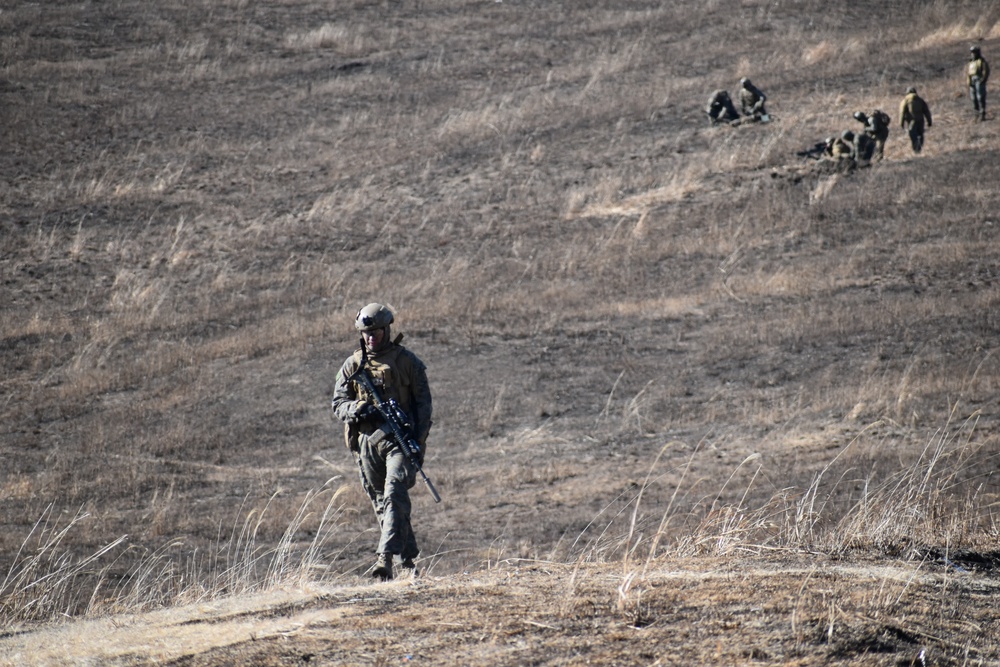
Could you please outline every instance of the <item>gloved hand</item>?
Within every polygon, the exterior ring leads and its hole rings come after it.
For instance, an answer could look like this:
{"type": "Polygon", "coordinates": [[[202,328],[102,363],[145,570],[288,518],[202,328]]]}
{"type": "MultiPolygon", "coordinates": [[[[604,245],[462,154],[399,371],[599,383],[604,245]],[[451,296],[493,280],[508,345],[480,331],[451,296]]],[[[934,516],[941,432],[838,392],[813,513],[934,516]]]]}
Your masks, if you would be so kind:
{"type": "Polygon", "coordinates": [[[359,422],[377,419],[379,413],[375,406],[367,402],[360,403],[360,404],[355,412],[355,420],[359,422]]]}

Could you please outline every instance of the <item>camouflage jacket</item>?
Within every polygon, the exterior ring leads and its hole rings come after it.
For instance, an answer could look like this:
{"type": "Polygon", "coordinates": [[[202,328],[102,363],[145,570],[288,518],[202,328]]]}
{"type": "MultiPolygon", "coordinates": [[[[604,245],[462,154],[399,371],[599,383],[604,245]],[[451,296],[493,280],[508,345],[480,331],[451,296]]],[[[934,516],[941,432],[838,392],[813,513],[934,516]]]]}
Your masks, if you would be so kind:
{"type": "Polygon", "coordinates": [[[836,159],[850,158],[852,151],[852,147],[850,143],[839,137],[829,144],[828,155],[836,159]]]}
{"type": "Polygon", "coordinates": [[[731,107],[732,105],[731,99],[727,91],[719,89],[713,92],[706,106],[706,113],[718,113],[722,110],[731,107]]]}
{"type": "Polygon", "coordinates": [[[928,127],[932,126],[932,120],[929,108],[925,101],[915,93],[910,93],[905,96],[900,105],[900,125],[905,128],[909,123],[915,128],[923,128],[925,121],[928,127]]]}
{"type": "Polygon", "coordinates": [[[969,61],[967,68],[967,82],[970,87],[975,83],[985,84],[989,77],[989,66],[986,60],[981,57],[969,61]]]}
{"type": "MultiPolygon", "coordinates": [[[[368,369],[384,400],[395,399],[410,419],[413,426],[413,435],[423,447],[431,427],[432,402],[425,364],[414,354],[399,344],[390,344],[383,350],[369,356],[368,369]]],[[[358,421],[357,414],[361,404],[371,401],[360,386],[348,379],[359,369],[361,361],[360,348],[343,363],[337,375],[331,406],[335,416],[345,423],[348,446],[355,444],[359,433],[372,434],[379,424],[358,421]]]]}
{"type": "Polygon", "coordinates": [[[747,87],[742,87],[739,92],[739,98],[742,111],[746,115],[750,115],[761,110],[767,98],[765,94],[755,86],[751,86],[747,87]]]}
{"type": "Polygon", "coordinates": [[[883,111],[877,109],[867,115],[867,121],[865,131],[870,136],[884,141],[888,137],[889,131],[889,125],[891,121],[890,117],[883,111]]]}

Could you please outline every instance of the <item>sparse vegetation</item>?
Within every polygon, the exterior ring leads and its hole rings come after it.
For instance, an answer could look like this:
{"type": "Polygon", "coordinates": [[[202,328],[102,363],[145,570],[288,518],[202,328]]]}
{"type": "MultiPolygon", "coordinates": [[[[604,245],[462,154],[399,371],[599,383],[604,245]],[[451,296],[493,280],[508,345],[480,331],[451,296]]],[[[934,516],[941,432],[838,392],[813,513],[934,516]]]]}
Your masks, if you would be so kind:
{"type": "Polygon", "coordinates": [[[149,660],[172,664],[279,663],[288,655],[336,664],[387,664],[412,654],[440,664],[992,664],[1000,659],[995,613],[1000,392],[997,181],[998,121],[972,123],[961,70],[971,41],[1000,58],[1000,13],[981,2],[876,3],[808,0],[646,3],[398,2],[57,2],[0,8],[0,238],[0,453],[3,661],[67,662],[37,623],[71,619],[66,632],[109,637],[92,655],[140,665],[155,633],[191,624],[183,655],[166,647],[149,660]],[[362,588],[373,542],[371,512],[326,406],[336,368],[354,345],[351,316],[372,298],[397,308],[399,328],[429,366],[436,413],[427,465],[446,502],[436,507],[414,488],[424,585],[362,588]],[[852,172],[798,159],[794,152],[854,125],[852,111],[895,108],[907,85],[916,85],[935,113],[924,154],[916,157],[894,127],[882,163],[852,172]],[[746,74],[769,94],[773,124],[709,128],[701,109],[712,89],[733,88],[746,74]],[[394,627],[398,645],[382,646],[380,618],[394,627]],[[213,624],[215,640],[194,637],[200,619],[213,624]]]}

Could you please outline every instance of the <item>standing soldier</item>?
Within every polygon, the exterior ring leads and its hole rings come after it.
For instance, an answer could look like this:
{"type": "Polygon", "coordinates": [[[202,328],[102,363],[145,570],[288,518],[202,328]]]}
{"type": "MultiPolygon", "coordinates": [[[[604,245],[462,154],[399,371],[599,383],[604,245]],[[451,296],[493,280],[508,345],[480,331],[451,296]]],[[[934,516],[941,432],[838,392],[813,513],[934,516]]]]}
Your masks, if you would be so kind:
{"type": "Polygon", "coordinates": [[[760,90],[752,84],[748,78],[741,78],[740,85],[739,98],[743,115],[756,121],[766,120],[767,113],[764,106],[767,99],[766,95],[760,90]]]}
{"type": "Polygon", "coordinates": [[[410,521],[411,506],[409,491],[415,484],[417,470],[400,448],[365,389],[351,379],[365,359],[372,379],[385,400],[395,399],[412,423],[414,437],[420,445],[419,459],[423,459],[426,441],[431,425],[432,403],[425,365],[418,357],[390,337],[390,326],[394,320],[392,312],[382,304],[372,302],[359,311],[355,320],[355,328],[361,332],[363,349],[359,349],[344,362],[337,374],[332,405],[335,416],[344,422],[347,444],[359,467],[362,486],[372,503],[381,530],[373,576],[385,580],[393,579],[393,557],[401,558],[400,567],[416,575],[414,560],[419,552],[410,521]]]}
{"type": "Polygon", "coordinates": [[[970,60],[967,67],[967,83],[970,95],[978,120],[986,120],[986,107],[987,93],[986,86],[989,75],[989,65],[982,55],[978,46],[971,46],[970,51],[970,60]]]}
{"type": "Polygon", "coordinates": [[[921,152],[924,141],[925,120],[927,129],[932,127],[931,113],[927,104],[918,94],[915,87],[909,87],[900,105],[900,123],[901,127],[908,130],[913,151],[917,154],[921,152]]]}
{"type": "Polygon", "coordinates": [[[881,160],[884,155],[884,146],[889,134],[891,119],[884,111],[876,109],[869,114],[858,111],[853,114],[853,117],[865,126],[863,132],[874,140],[874,159],[881,160]]]}

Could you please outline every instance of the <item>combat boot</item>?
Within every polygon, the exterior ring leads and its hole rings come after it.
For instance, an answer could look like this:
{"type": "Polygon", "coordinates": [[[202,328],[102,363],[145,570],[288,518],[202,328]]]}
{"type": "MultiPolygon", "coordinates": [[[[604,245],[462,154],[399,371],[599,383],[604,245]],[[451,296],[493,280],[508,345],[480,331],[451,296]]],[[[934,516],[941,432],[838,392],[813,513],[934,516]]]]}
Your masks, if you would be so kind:
{"type": "Polygon", "coordinates": [[[418,577],[418,570],[412,558],[407,557],[402,560],[400,567],[404,572],[404,574],[408,574],[409,577],[414,578],[418,577]]]}
{"type": "Polygon", "coordinates": [[[376,563],[372,571],[372,576],[385,581],[391,580],[393,577],[393,554],[381,553],[377,557],[376,563]]]}

